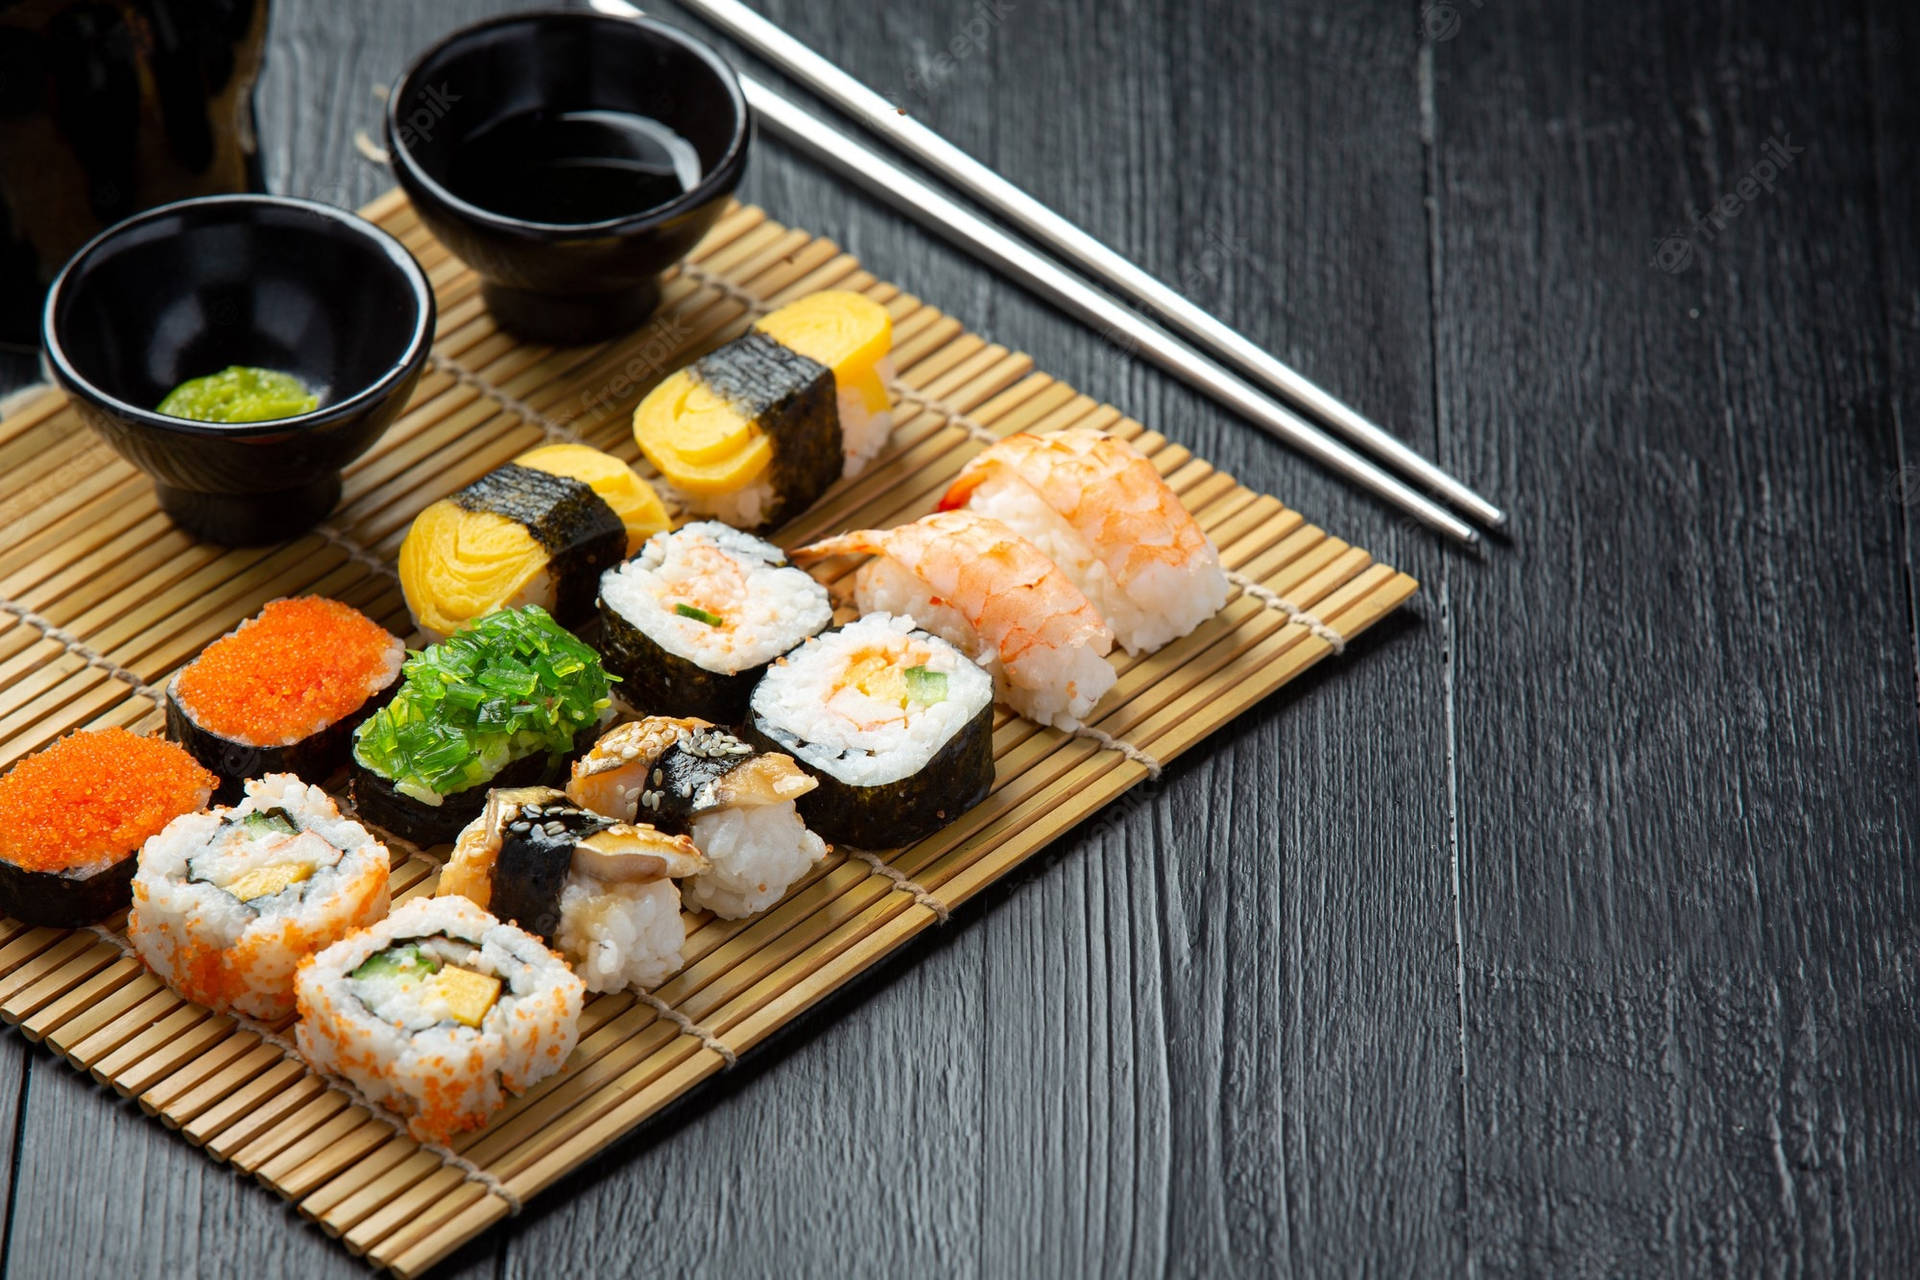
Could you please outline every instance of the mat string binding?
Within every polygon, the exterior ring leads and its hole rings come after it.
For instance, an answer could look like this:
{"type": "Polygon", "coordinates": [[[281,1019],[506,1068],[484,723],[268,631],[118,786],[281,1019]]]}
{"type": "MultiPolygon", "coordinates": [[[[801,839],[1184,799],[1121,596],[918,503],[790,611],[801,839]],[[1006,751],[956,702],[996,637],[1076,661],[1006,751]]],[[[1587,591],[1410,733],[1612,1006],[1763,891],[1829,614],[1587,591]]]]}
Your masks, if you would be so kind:
{"type": "Polygon", "coordinates": [[[164,705],[165,697],[161,691],[148,684],[135,672],[98,653],[79,638],[33,610],[9,599],[0,598],[0,609],[38,631],[46,638],[58,644],[68,653],[81,659],[86,665],[103,671],[132,687],[135,692],[159,705],[164,705]]]}
{"type": "Polygon", "coordinates": [[[1150,780],[1158,781],[1162,772],[1162,765],[1154,756],[1130,743],[1094,726],[1080,722],[1068,720],[1059,726],[1073,736],[1093,741],[1105,748],[1119,752],[1122,756],[1145,768],[1150,780]]]}
{"type": "MultiPolygon", "coordinates": [[[[577,432],[509,393],[482,375],[466,368],[451,358],[435,352],[428,357],[434,368],[493,399],[553,440],[595,448],[577,432]]],[[[662,477],[654,476],[648,481],[674,517],[685,514],[687,507],[686,498],[662,477]]]]}
{"type": "Polygon", "coordinates": [[[892,882],[897,889],[910,895],[920,905],[932,912],[939,923],[944,924],[950,920],[950,909],[938,897],[872,852],[864,849],[851,849],[844,852],[868,865],[873,871],[892,882]]]}
{"type": "Polygon", "coordinates": [[[391,158],[389,152],[372,138],[364,128],[354,130],[353,142],[354,148],[364,159],[383,167],[389,164],[391,158]]]}
{"type": "Polygon", "coordinates": [[[1307,627],[1310,632],[1328,644],[1332,652],[1337,655],[1343,653],[1346,646],[1346,638],[1314,615],[1291,602],[1261,583],[1236,570],[1226,570],[1226,576],[1231,582],[1256,601],[1285,615],[1290,621],[1307,627]]]}
{"type": "Polygon", "coordinates": [[[579,445],[589,444],[579,434],[479,374],[468,369],[451,358],[434,351],[429,354],[429,364],[435,369],[492,398],[552,439],[560,442],[579,445]]]}
{"type": "Polygon", "coordinates": [[[963,430],[970,438],[987,445],[997,443],[1000,437],[984,426],[974,421],[963,411],[938,398],[924,394],[896,379],[888,384],[888,389],[898,398],[943,417],[949,424],[963,430]]]}
{"type": "Polygon", "coordinates": [[[326,523],[315,525],[311,532],[343,550],[351,561],[398,582],[398,573],[394,567],[354,539],[326,523]]]}
{"type": "Polygon", "coordinates": [[[652,992],[639,990],[638,997],[684,1033],[699,1040],[704,1047],[718,1055],[728,1069],[737,1064],[737,1056],[734,1051],[709,1030],[652,992]]]}
{"type": "MultiPolygon", "coordinates": [[[[229,1010],[224,1015],[318,1076],[394,1131],[415,1141],[419,1146],[505,1202],[511,1215],[517,1216],[523,1209],[523,1202],[503,1181],[476,1163],[442,1144],[421,1140],[411,1133],[405,1122],[372,1100],[350,1081],[316,1067],[299,1052],[297,1045],[271,1026],[242,1013],[229,1010]]],[[[122,954],[145,967],[145,961],[127,939],[98,925],[87,926],[88,931],[117,948],[122,954]]]]}
{"type": "Polygon", "coordinates": [[[738,302],[752,315],[757,318],[770,313],[775,308],[769,303],[720,274],[691,261],[683,261],[678,265],[681,274],[738,302]]]}

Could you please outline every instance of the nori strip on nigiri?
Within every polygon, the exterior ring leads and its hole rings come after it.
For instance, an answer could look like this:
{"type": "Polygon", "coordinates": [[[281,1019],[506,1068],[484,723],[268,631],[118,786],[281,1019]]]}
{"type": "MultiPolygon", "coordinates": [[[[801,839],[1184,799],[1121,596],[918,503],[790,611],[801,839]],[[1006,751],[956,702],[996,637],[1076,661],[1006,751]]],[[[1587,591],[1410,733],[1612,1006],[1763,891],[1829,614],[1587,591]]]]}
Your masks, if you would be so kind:
{"type": "Polygon", "coordinates": [[[575,848],[587,837],[614,826],[613,820],[562,802],[548,806],[525,804],[506,826],[492,873],[490,910],[500,919],[512,921],[552,945],[561,926],[561,899],[572,865],[575,848]]]}
{"type": "Polygon", "coordinates": [[[755,329],[697,360],[688,372],[758,426],[773,442],[769,476],[773,498],[758,527],[776,526],[814,503],[841,474],[844,463],[834,378],[829,367],[801,355],[755,329]]]}
{"type": "Polygon", "coordinates": [[[521,524],[549,555],[548,571],[555,585],[554,616],[565,624],[582,620],[591,609],[601,572],[625,557],[627,529],[611,505],[583,481],[507,462],[449,497],[461,510],[492,513],[521,524]]]}
{"type": "Polygon", "coordinates": [[[691,731],[660,754],[649,774],[650,785],[639,795],[639,818],[667,832],[678,833],[689,831],[693,817],[717,806],[712,789],[721,779],[759,754],[750,744],[719,728],[702,728],[691,731]]]}

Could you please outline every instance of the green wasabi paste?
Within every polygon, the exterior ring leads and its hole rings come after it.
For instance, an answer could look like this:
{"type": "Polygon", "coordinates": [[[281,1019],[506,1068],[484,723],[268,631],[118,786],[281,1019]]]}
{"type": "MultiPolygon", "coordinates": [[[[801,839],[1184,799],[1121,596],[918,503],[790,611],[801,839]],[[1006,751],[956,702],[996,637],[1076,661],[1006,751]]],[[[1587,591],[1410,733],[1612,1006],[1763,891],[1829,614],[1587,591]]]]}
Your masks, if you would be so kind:
{"type": "Polygon", "coordinates": [[[288,374],[263,368],[232,366],[217,373],[188,380],[171,391],[158,406],[158,412],[178,418],[215,423],[252,423],[295,416],[314,411],[319,401],[300,380],[288,374]]]}

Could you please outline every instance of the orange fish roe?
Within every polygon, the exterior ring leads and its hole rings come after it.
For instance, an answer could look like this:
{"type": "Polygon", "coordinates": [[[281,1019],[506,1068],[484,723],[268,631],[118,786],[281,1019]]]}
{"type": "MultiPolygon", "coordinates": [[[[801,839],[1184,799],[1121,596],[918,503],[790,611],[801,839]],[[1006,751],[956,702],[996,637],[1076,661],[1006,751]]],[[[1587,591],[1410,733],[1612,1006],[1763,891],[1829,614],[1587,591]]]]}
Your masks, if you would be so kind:
{"type": "Polygon", "coordinates": [[[200,727],[225,738],[258,746],[288,745],[354,714],[393,672],[394,639],[384,629],[348,605],[318,596],[270,601],[260,615],[208,647],[180,676],[176,687],[180,700],[200,727]]]}
{"type": "Polygon", "coordinates": [[[57,872],[133,851],[175,817],[205,807],[218,780],[178,745],[115,728],[74,734],[21,761],[0,779],[0,858],[31,871],[57,872]]]}

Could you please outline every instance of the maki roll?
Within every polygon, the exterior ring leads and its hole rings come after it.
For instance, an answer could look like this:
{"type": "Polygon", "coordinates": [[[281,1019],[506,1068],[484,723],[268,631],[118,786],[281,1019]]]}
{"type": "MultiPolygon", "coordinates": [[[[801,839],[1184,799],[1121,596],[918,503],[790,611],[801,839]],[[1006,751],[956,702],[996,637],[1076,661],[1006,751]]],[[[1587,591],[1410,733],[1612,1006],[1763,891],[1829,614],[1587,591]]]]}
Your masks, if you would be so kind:
{"type": "Polygon", "coordinates": [[[782,523],[813,503],[838,478],[859,473],[883,445],[892,425],[885,383],[890,374],[891,321],[885,309],[860,294],[831,290],[793,302],[760,319],[748,332],[665,379],[639,404],[634,415],[634,436],[641,450],[697,513],[711,514],[739,528],[762,529],[782,523]]]}
{"type": "Polygon", "coordinates": [[[355,730],[350,773],[351,795],[361,816],[394,834],[422,846],[450,842],[483,808],[488,787],[530,785],[563,778],[567,758],[582,748],[610,709],[610,682],[597,654],[536,605],[494,613],[406,660],[402,681],[392,698],[355,730]]]}
{"type": "Polygon", "coordinates": [[[260,613],[211,645],[169,682],[166,692],[167,732],[202,764],[222,777],[221,798],[237,799],[242,781],[269,773],[291,773],[309,782],[322,783],[346,761],[352,731],[399,675],[406,648],[400,640],[350,606],[319,596],[270,601],[260,613]]]}
{"type": "Polygon", "coordinates": [[[639,555],[602,575],[599,602],[605,666],[622,681],[621,700],[640,710],[733,723],[744,721],[749,694],[767,663],[830,624],[833,608],[826,588],[804,571],[790,567],[783,553],[771,543],[716,522],[700,522],[650,538],[639,555]]]}
{"type": "Polygon", "coordinates": [[[557,789],[534,787],[492,791],[484,813],[462,832],[436,890],[440,895],[457,894],[537,935],[561,953],[595,992],[654,987],[679,968],[685,935],[675,878],[697,875],[709,865],[689,838],[615,820],[577,806],[557,789]]]}
{"type": "Polygon", "coordinates": [[[876,613],[812,639],[771,668],[752,696],[752,732],[789,753],[820,780],[819,788],[800,799],[800,810],[809,825],[828,839],[874,850],[903,845],[933,833],[988,796],[994,777],[992,679],[950,643],[915,627],[911,619],[876,613]]]}
{"type": "Polygon", "coordinates": [[[1150,461],[1126,441],[1087,427],[1040,435],[1020,433],[998,441],[966,464],[940,504],[943,510],[962,506],[1003,523],[1041,549],[1080,588],[1109,624],[1118,643],[1130,653],[1149,652],[1190,632],[1222,607],[1230,588],[1214,546],[1150,461]]]}
{"type": "Polygon", "coordinates": [[[140,845],[177,817],[205,807],[219,781],[176,744],[115,728],[76,733],[17,763],[0,780],[0,912],[29,925],[72,928],[96,922],[128,906],[140,845]]]}
{"type": "Polygon", "coordinates": [[[301,957],[385,916],[389,905],[389,851],[358,823],[341,815],[331,796],[288,773],[249,781],[240,805],[181,816],[144,843],[135,880],[127,938],[148,965],[180,994],[212,1008],[275,1021],[294,1012],[293,974],[301,957]]]}
{"type": "Polygon", "coordinates": [[[1040,723],[1072,730],[1115,682],[1118,675],[1105,659],[1113,644],[1112,632],[1081,590],[1038,548],[1004,524],[966,509],[938,512],[889,530],[855,530],[792,551],[800,564],[831,556],[865,554],[873,557],[854,574],[854,600],[863,613],[882,612],[911,617],[923,628],[955,645],[994,675],[997,694],[1016,711],[1040,723]]]}
{"type": "Polygon", "coordinates": [[[687,904],[725,918],[740,918],[766,909],[828,852],[826,844],[803,823],[794,803],[818,786],[787,754],[759,752],[740,739],[701,720],[652,717],[615,727],[575,764],[567,793],[572,800],[607,817],[652,823],[662,829],[689,834],[710,866],[682,885],[687,904]]]}
{"type": "Polygon", "coordinates": [[[301,961],[295,977],[298,1049],[316,1068],[342,1076],[379,1104],[407,1119],[410,1131],[422,1141],[443,1142],[460,1131],[479,1127],[507,1100],[560,1070],[576,1044],[585,986],[562,959],[529,932],[501,922],[463,897],[415,898],[399,906],[382,922],[354,933],[301,961]]]}
{"type": "Polygon", "coordinates": [[[534,449],[420,512],[410,527],[399,552],[398,569],[405,597],[417,627],[434,638],[444,637],[469,620],[506,607],[535,603],[570,625],[589,616],[600,573],[668,521],[663,507],[646,482],[615,458],[580,445],[534,449]]]}

